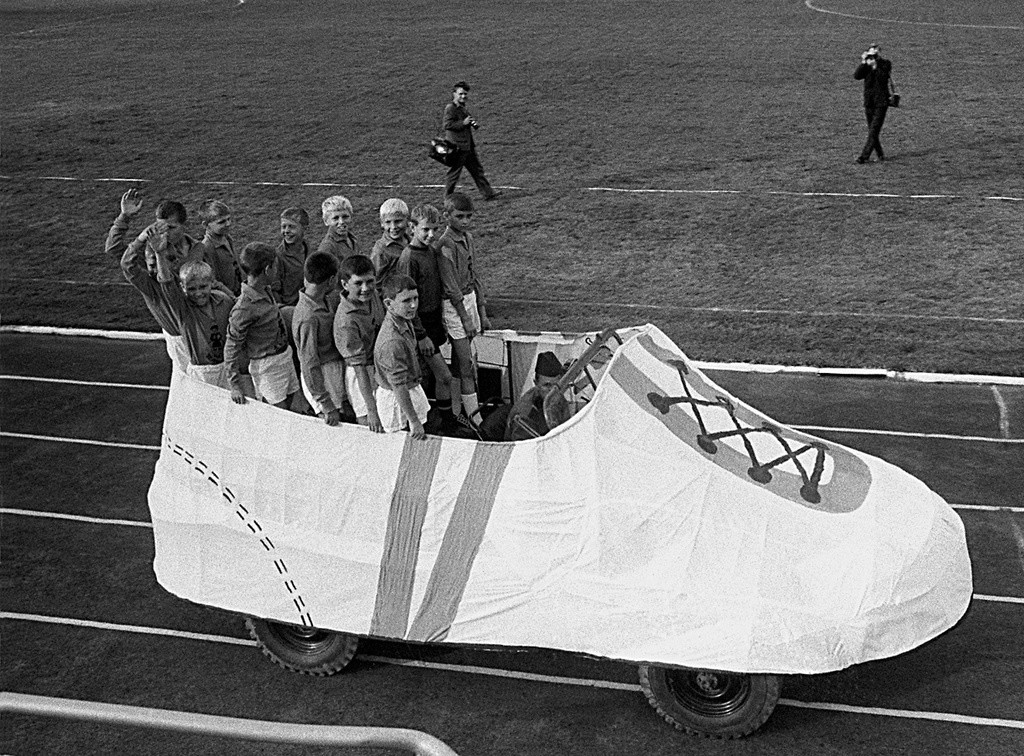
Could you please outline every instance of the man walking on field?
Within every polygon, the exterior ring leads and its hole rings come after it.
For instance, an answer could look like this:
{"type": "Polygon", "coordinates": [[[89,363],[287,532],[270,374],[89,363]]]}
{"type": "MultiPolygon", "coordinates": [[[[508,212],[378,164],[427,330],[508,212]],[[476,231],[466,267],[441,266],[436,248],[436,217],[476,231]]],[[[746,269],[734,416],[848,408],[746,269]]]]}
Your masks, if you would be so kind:
{"type": "Polygon", "coordinates": [[[884,161],[885,157],[879,138],[890,102],[890,93],[895,94],[895,89],[892,83],[891,74],[892,65],[890,60],[881,58],[879,45],[873,43],[868,50],[861,54],[861,61],[854,73],[855,79],[864,81],[864,106],[868,129],[868,136],[864,147],[856,162],[860,164],[868,162],[873,151],[877,154],[879,161],[884,161]]]}
{"type": "Polygon", "coordinates": [[[446,198],[454,192],[463,167],[467,169],[485,200],[492,200],[501,194],[493,189],[487,179],[476,152],[473,133],[480,125],[466,108],[469,86],[465,81],[458,81],[453,86],[452,102],[445,107],[443,118],[444,137],[457,146],[450,158],[449,169],[446,176],[445,193],[446,198]]]}

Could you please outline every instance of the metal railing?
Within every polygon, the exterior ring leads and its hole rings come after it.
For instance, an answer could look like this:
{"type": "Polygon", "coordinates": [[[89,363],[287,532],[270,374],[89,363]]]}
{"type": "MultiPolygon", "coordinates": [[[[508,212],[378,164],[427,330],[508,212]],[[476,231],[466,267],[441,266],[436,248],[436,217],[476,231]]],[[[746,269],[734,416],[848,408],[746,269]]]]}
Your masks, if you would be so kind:
{"type": "Polygon", "coordinates": [[[420,756],[459,756],[439,738],[417,730],[398,728],[314,725],[286,723],[219,716],[6,692],[0,692],[0,712],[64,718],[120,725],[143,727],[245,740],[345,748],[401,749],[420,756]]]}

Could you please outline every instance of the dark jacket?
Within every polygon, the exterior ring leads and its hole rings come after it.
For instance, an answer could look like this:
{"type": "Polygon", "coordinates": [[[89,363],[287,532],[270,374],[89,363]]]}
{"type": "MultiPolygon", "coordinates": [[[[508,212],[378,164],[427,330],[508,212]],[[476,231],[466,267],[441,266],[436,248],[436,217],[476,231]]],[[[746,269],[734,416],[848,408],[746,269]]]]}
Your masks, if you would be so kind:
{"type": "Polygon", "coordinates": [[[445,107],[443,121],[444,135],[446,139],[456,144],[459,149],[470,150],[474,147],[472,131],[472,126],[462,123],[469,114],[468,110],[464,107],[451,102],[445,107]]]}
{"type": "Polygon", "coordinates": [[[887,105],[889,101],[889,85],[892,65],[890,60],[878,58],[876,68],[872,67],[866,63],[860,63],[853,74],[855,79],[864,81],[864,104],[887,105]]]}

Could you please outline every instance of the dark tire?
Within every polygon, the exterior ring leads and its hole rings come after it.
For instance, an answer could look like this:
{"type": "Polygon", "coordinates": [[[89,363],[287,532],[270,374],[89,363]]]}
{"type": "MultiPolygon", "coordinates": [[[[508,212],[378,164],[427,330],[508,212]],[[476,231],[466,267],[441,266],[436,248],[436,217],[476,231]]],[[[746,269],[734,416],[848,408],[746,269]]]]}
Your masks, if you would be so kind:
{"type": "Polygon", "coordinates": [[[692,669],[677,669],[644,665],[639,667],[640,684],[650,703],[664,719],[678,729],[694,735],[726,739],[738,738],[752,734],[766,722],[777,704],[780,694],[780,681],[777,675],[734,673],[692,669]]]}
{"type": "Polygon", "coordinates": [[[291,671],[314,676],[329,676],[341,671],[350,663],[356,652],[359,640],[358,636],[254,618],[246,618],[246,625],[252,638],[256,641],[264,654],[277,664],[291,671]]]}

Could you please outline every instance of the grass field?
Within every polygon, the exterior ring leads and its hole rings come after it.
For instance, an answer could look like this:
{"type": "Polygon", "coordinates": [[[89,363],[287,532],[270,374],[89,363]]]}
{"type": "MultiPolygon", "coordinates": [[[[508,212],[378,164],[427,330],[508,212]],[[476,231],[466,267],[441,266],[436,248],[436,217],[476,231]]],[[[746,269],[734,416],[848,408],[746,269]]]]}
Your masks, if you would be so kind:
{"type": "Polygon", "coordinates": [[[424,155],[454,79],[472,82],[471,108],[481,121],[480,154],[494,184],[511,187],[502,201],[479,206],[477,229],[484,279],[493,295],[496,327],[582,329],[652,320],[697,358],[1024,375],[1024,203],[986,197],[1022,197],[1024,20],[1018,0],[974,4],[942,0],[815,2],[822,9],[890,21],[873,21],[817,12],[798,0],[766,2],[415,2],[399,4],[278,0],[163,2],[13,0],[3,10],[3,155],[2,295],[5,322],[153,329],[148,313],[101,248],[125,184],[97,178],[145,178],[146,216],[161,197],[178,197],[192,210],[209,195],[233,207],[236,243],[274,238],[279,210],[297,202],[314,211],[327,193],[344,192],[356,206],[356,235],[368,246],[379,233],[375,210],[387,196],[439,203],[441,170],[424,155]],[[882,138],[891,159],[884,164],[853,165],[864,136],[860,84],[851,78],[860,51],[874,40],[891,59],[906,106],[891,113],[882,138]],[[896,197],[806,196],[776,192],[900,195],[896,197]],[[673,193],[593,192],[592,188],[678,190],[673,193]],[[341,188],[296,186],[307,181],[361,185],[341,188]]]}

